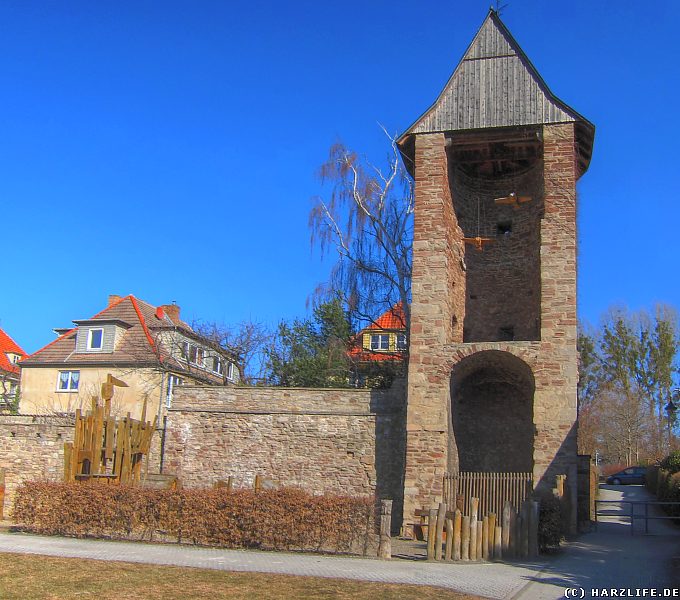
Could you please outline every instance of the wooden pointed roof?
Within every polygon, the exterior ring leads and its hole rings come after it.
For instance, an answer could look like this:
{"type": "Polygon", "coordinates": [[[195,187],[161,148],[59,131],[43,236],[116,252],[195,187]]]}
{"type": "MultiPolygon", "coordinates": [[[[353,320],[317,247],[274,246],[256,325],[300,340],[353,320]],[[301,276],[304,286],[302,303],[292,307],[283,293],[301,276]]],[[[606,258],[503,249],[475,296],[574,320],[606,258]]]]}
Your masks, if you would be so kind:
{"type": "Polygon", "coordinates": [[[413,148],[413,134],[473,130],[573,122],[577,124],[576,130],[582,173],[587,169],[591,157],[594,134],[594,125],[553,94],[540,75],[493,9],[491,9],[446,85],[433,104],[403,133],[398,142],[410,171],[413,148]]]}

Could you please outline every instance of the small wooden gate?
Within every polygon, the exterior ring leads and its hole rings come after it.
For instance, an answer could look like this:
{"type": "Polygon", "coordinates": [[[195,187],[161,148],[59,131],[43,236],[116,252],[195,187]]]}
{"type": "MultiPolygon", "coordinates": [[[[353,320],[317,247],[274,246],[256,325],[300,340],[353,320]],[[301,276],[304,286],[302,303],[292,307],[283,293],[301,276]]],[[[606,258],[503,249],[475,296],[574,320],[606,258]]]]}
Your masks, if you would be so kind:
{"type": "Polygon", "coordinates": [[[493,513],[501,515],[506,502],[510,502],[514,507],[520,507],[533,491],[533,473],[499,473],[477,472],[461,472],[445,475],[443,483],[444,500],[449,510],[454,511],[458,507],[463,514],[470,514],[470,498],[479,498],[479,514],[483,516],[493,513]]]}

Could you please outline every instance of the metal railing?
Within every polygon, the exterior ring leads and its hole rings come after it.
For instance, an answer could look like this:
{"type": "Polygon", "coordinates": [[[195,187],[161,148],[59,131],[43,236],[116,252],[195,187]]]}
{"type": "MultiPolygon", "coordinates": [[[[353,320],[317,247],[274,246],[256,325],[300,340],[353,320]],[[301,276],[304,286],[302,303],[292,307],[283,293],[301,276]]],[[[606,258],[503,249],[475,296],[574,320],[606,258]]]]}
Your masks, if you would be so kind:
{"type": "Polygon", "coordinates": [[[680,507],[680,502],[639,501],[625,500],[595,500],[595,525],[597,529],[599,522],[598,517],[603,516],[615,517],[629,520],[631,527],[631,535],[635,535],[635,522],[644,520],[645,526],[645,534],[649,534],[649,520],[680,520],[680,517],[668,515],[649,515],[649,505],[658,506],[673,506],[680,507]],[[603,504],[612,504],[625,505],[630,505],[628,512],[621,511],[605,512],[600,511],[599,506],[603,504]],[[635,510],[640,506],[644,506],[643,510],[635,510]]]}

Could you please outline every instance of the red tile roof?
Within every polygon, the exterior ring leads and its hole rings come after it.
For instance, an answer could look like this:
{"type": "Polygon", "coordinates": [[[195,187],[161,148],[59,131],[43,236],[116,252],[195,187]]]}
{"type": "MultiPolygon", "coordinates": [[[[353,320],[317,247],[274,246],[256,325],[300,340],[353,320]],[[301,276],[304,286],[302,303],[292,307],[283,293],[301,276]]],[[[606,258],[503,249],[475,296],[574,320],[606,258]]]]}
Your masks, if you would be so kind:
{"type": "Polygon", "coordinates": [[[11,353],[19,355],[22,357],[26,355],[22,348],[8,335],[0,328],[0,371],[4,371],[9,373],[18,374],[19,370],[18,366],[10,362],[9,358],[7,357],[7,353],[11,353]]]}
{"type": "Polygon", "coordinates": [[[386,311],[373,323],[367,328],[373,330],[377,329],[384,330],[405,330],[406,326],[405,316],[402,303],[398,301],[398,303],[386,311]]]}
{"type": "Polygon", "coordinates": [[[346,353],[354,360],[360,362],[399,360],[403,359],[403,353],[399,352],[374,352],[363,348],[363,333],[370,331],[391,331],[404,332],[406,328],[405,316],[402,303],[400,302],[395,305],[386,311],[373,323],[359,332],[354,338],[351,349],[346,353]]]}
{"type": "MultiPolygon", "coordinates": [[[[36,366],[50,364],[134,364],[166,362],[170,357],[158,347],[150,330],[172,329],[176,327],[191,336],[197,336],[190,326],[180,320],[174,322],[169,315],[153,306],[130,295],[115,300],[108,306],[86,321],[102,321],[117,320],[129,326],[121,341],[112,353],[75,353],[77,327],[72,328],[45,346],[21,361],[21,366],[36,366]]],[[[179,363],[174,367],[182,367],[179,363]]]]}

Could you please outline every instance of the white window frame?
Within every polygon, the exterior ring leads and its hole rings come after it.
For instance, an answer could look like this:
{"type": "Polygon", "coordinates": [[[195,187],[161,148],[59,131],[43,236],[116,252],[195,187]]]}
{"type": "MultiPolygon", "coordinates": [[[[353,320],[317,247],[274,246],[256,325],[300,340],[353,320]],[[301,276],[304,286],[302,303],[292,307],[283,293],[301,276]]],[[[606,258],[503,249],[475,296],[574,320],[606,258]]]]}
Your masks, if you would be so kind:
{"type": "Polygon", "coordinates": [[[370,341],[370,349],[373,351],[389,351],[389,334],[371,334],[370,341]],[[384,347],[384,342],[387,344],[384,347]],[[374,339],[376,343],[374,345],[374,339]]]}
{"type": "Polygon", "coordinates": [[[233,380],[234,378],[234,364],[228,361],[227,366],[227,376],[226,376],[228,380],[233,380]]]}
{"type": "Polygon", "coordinates": [[[207,368],[206,363],[207,354],[204,348],[189,342],[184,342],[183,351],[184,357],[187,363],[202,368],[207,368]]]}
{"type": "Polygon", "coordinates": [[[406,334],[402,333],[398,333],[396,339],[396,349],[399,351],[403,351],[407,349],[407,339],[406,334]]]}
{"type": "Polygon", "coordinates": [[[92,328],[88,330],[87,343],[87,350],[89,351],[98,352],[103,350],[104,346],[104,328],[92,328]],[[93,333],[96,331],[101,332],[101,345],[98,347],[93,347],[92,343],[93,339],[93,333]]]}
{"type": "Polygon", "coordinates": [[[75,393],[79,391],[80,374],[80,370],[59,370],[57,378],[56,391],[62,393],[75,393]],[[66,387],[62,388],[61,386],[62,378],[62,373],[68,373],[68,377],[66,381],[66,387]],[[73,379],[74,374],[77,374],[77,378],[75,382],[75,387],[73,387],[73,379]]]}
{"type": "Polygon", "coordinates": [[[167,382],[166,395],[165,406],[170,408],[172,403],[174,388],[183,384],[183,379],[176,375],[172,374],[168,374],[167,382]]]}
{"type": "Polygon", "coordinates": [[[217,355],[213,355],[212,359],[213,361],[212,372],[223,377],[224,373],[224,361],[221,356],[217,355]]]}

